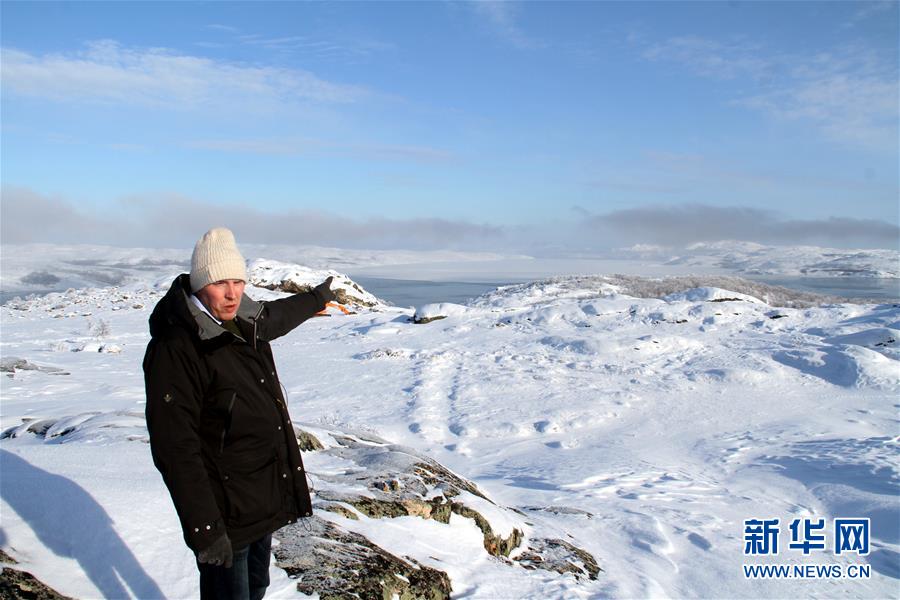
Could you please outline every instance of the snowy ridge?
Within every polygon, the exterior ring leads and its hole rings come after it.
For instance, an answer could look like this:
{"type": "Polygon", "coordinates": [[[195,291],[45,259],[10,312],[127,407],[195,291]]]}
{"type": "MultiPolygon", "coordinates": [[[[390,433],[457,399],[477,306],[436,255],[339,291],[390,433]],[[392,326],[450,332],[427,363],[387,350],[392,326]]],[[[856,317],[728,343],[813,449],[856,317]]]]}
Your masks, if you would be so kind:
{"type": "Polygon", "coordinates": [[[256,287],[293,293],[311,290],[330,276],[334,278],[330,287],[335,292],[338,303],[356,306],[373,307],[384,305],[384,302],[365,290],[346,275],[333,270],[310,269],[303,266],[265,259],[258,259],[251,262],[248,267],[249,283],[256,287]]]}
{"type": "Polygon", "coordinates": [[[501,287],[472,301],[475,306],[492,306],[500,308],[506,305],[526,305],[564,300],[599,298],[620,294],[641,298],[674,299],[681,298],[688,292],[700,296],[712,294],[708,299],[712,300],[717,293],[722,297],[735,297],[754,302],[763,302],[772,306],[782,306],[799,308],[844,303],[870,303],[864,299],[851,299],[799,291],[749,280],[739,277],[718,275],[653,278],[625,275],[559,277],[522,284],[501,287]]]}
{"type": "MultiPolygon", "coordinates": [[[[454,594],[472,598],[705,597],[894,596],[900,569],[897,397],[900,387],[900,304],[833,302],[781,293],[739,279],[608,277],[559,278],[501,288],[463,307],[391,308],[311,320],[272,345],[293,416],[322,441],[325,450],[305,453],[319,493],[315,514],[324,536],[330,523],[367,536],[400,559],[406,556],[447,574],[454,594]],[[744,519],[780,517],[786,546],[787,523],[798,516],[871,518],[871,553],[865,557],[818,553],[814,564],[869,564],[873,575],[868,580],[755,580],[742,577],[744,519]],[[378,498],[382,491],[413,489],[391,483],[402,471],[404,457],[427,457],[473,483],[493,505],[462,492],[460,501],[486,518],[501,536],[521,528],[522,542],[505,560],[485,552],[485,533],[462,508],[445,523],[408,514],[377,520],[357,497],[378,498]],[[565,571],[528,570],[555,555],[562,566],[581,549],[603,569],[595,579],[565,571]],[[443,313],[444,318],[416,324],[414,315],[443,313]]],[[[3,549],[58,591],[76,597],[194,597],[197,579],[167,493],[151,464],[145,439],[141,361],[148,338],[146,319],[165,287],[138,284],[57,294],[1,306],[4,360],[0,429],[11,434],[1,442],[3,549]],[[112,556],[132,558],[107,571],[91,570],[112,556]],[[93,344],[117,346],[120,352],[86,352],[93,344]]],[[[273,566],[272,598],[303,597],[285,571],[273,566]]],[[[798,564],[812,560],[785,548],[778,560],[798,564]]],[[[421,501],[439,500],[440,487],[427,483],[421,501]]],[[[251,297],[279,297],[282,293],[250,287],[251,297]]]]}
{"type": "Polygon", "coordinates": [[[838,249],[809,246],[777,247],[742,241],[722,241],[707,243],[696,243],[681,249],[644,245],[617,250],[617,256],[660,260],[669,265],[681,265],[699,268],[710,267],[723,268],[742,275],[761,275],[839,277],[900,278],[900,251],[885,249],[838,249]]]}

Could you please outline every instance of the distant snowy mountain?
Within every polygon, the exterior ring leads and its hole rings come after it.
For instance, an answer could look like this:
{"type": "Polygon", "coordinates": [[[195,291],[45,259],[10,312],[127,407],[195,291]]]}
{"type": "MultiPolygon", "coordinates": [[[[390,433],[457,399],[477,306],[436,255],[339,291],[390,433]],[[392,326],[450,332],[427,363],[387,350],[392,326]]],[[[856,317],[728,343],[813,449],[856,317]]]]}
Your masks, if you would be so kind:
{"type": "Polygon", "coordinates": [[[694,267],[701,271],[712,267],[725,269],[737,274],[752,275],[839,277],[900,278],[900,251],[875,249],[859,250],[833,249],[807,246],[789,247],[766,246],[750,242],[730,241],[711,243],[697,243],[682,249],[677,249],[655,246],[641,245],[618,250],[615,255],[626,258],[656,259],[665,264],[694,267]]]}

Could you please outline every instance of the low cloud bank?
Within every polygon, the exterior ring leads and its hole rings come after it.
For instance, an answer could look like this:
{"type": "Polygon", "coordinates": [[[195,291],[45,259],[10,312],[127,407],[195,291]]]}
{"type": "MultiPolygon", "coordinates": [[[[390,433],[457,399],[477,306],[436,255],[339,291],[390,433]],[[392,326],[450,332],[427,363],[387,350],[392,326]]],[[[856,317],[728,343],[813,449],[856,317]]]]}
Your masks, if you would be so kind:
{"type": "Polygon", "coordinates": [[[740,240],[780,246],[813,245],[829,247],[881,248],[898,249],[900,226],[880,220],[841,217],[813,220],[781,219],[776,213],[747,207],[716,207],[698,204],[633,208],[598,215],[579,208],[570,221],[513,227],[438,218],[389,219],[383,218],[358,219],[319,211],[301,210],[270,213],[250,206],[214,204],[177,195],[127,198],[111,209],[85,209],[61,197],[43,195],[27,188],[6,185],[0,195],[0,243],[78,243],[136,247],[190,247],[201,233],[216,224],[231,227],[243,243],[311,245],[364,249],[448,250],[523,253],[539,256],[561,256],[604,252],[609,249],[644,244],[673,247],[723,240],[740,240]]]}
{"type": "Polygon", "coordinates": [[[895,224],[877,220],[840,217],[804,220],[781,219],[773,212],[747,207],[716,207],[698,204],[660,207],[643,207],[590,216],[583,221],[583,227],[589,232],[616,238],[623,245],[634,243],[674,246],[685,246],[693,243],[723,240],[740,240],[776,245],[817,245],[829,247],[897,248],[900,243],[900,227],[895,224]]]}
{"type": "Polygon", "coordinates": [[[269,213],[250,206],[218,205],[176,195],[152,198],[134,197],[122,200],[112,213],[84,210],[59,197],[49,197],[21,187],[4,186],[1,195],[0,242],[5,243],[80,243],[122,246],[171,247],[191,247],[202,232],[213,226],[226,226],[233,229],[241,242],[263,244],[302,244],[352,248],[385,249],[482,249],[490,245],[503,246],[505,234],[501,227],[437,218],[389,219],[385,218],[357,219],[316,211],[289,211],[269,213]]]}

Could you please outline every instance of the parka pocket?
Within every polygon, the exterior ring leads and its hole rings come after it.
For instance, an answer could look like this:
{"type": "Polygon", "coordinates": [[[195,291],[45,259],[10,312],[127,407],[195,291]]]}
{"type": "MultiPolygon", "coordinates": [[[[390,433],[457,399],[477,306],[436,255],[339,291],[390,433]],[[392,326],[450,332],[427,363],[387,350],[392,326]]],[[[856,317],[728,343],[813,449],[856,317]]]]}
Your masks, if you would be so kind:
{"type": "Polygon", "coordinates": [[[223,478],[224,487],[228,505],[228,526],[241,527],[272,518],[281,508],[282,493],[279,478],[279,463],[275,455],[261,467],[251,470],[245,470],[239,467],[228,469],[223,478]]]}

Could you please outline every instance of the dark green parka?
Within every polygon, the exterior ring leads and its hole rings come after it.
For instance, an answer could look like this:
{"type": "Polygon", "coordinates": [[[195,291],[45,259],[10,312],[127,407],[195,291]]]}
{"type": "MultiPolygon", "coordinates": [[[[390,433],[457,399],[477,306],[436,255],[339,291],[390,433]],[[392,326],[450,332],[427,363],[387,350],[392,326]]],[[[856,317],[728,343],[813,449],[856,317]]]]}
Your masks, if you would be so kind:
{"type": "Polygon", "coordinates": [[[179,276],[150,316],[150,339],[143,362],[146,390],[146,417],[153,460],[171,494],[188,546],[196,552],[205,549],[225,531],[237,549],[285,525],[312,513],[310,497],[301,457],[277,374],[269,342],[287,333],[325,307],[324,303],[314,291],[269,302],[257,302],[244,295],[234,321],[242,335],[226,330],[191,302],[189,275],[179,276]]]}

